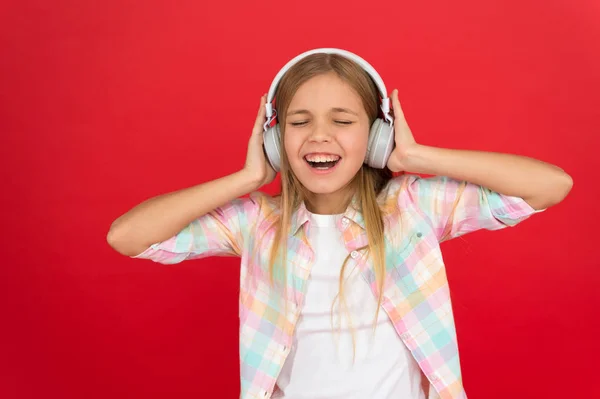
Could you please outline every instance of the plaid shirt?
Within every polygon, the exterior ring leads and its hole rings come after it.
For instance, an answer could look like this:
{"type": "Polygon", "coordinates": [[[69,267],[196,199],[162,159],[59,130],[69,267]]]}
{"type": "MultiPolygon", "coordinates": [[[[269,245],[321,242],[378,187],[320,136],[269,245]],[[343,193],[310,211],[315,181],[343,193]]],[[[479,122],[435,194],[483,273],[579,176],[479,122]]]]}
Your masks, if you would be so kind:
{"type": "MultiPolygon", "coordinates": [[[[537,211],[520,198],[502,195],[480,186],[443,177],[426,178],[406,174],[394,178],[379,195],[379,202],[384,213],[386,274],[382,306],[392,322],[399,336],[414,356],[424,376],[424,387],[430,399],[466,399],[462,381],[458,347],[448,282],[439,243],[479,229],[495,230],[515,225],[537,211]]],[[[308,212],[303,203],[293,214],[287,245],[287,275],[276,275],[274,286],[269,283],[268,262],[275,229],[269,229],[279,211],[277,200],[263,193],[255,192],[244,198],[237,199],[197,219],[171,239],[153,245],[134,258],[145,258],[165,264],[174,264],[184,260],[215,256],[241,256],[239,312],[240,324],[240,357],[241,399],[269,398],[274,390],[279,373],[290,350],[296,323],[300,314],[314,256],[307,239],[310,227],[308,212]]],[[[356,262],[373,293],[377,297],[377,285],[371,261],[360,248],[368,243],[364,220],[354,199],[337,225],[351,258],[350,262],[356,262]]]]}

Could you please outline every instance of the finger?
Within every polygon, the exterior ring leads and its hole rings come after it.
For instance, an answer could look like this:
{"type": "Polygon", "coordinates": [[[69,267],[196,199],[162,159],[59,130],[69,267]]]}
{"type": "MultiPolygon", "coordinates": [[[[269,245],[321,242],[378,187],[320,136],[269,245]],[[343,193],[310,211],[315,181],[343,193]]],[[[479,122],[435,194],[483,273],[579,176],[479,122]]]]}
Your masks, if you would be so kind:
{"type": "Polygon", "coordinates": [[[391,96],[392,101],[392,105],[394,113],[397,116],[403,116],[403,111],[401,107],[401,105],[398,98],[398,90],[394,89],[391,96]]]}
{"type": "Polygon", "coordinates": [[[260,99],[260,103],[258,111],[257,119],[264,118],[266,113],[265,104],[266,106],[266,95],[262,95],[260,99]]]}
{"type": "Polygon", "coordinates": [[[263,128],[263,125],[266,120],[266,107],[265,109],[266,101],[266,94],[262,96],[261,96],[259,109],[257,115],[253,131],[255,133],[262,132],[263,128]]]}

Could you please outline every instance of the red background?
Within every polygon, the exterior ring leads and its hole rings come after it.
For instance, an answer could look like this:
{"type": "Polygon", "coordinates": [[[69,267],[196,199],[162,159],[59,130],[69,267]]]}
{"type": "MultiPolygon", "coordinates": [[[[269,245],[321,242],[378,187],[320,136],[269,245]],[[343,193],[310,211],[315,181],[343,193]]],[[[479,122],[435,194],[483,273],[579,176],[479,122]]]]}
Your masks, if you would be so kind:
{"type": "MultiPolygon", "coordinates": [[[[313,47],[341,47],[362,55],[379,70],[389,89],[399,88],[404,111],[418,141],[429,145],[520,153],[558,164],[574,177],[574,190],[564,202],[514,228],[498,232],[478,232],[444,245],[459,338],[465,385],[470,398],[551,398],[600,397],[597,383],[600,324],[597,181],[600,122],[600,3],[596,0],[429,1],[255,2],[29,0],[3,2],[0,6],[0,154],[2,165],[0,291],[0,398],[233,398],[239,395],[237,293],[238,259],[218,258],[187,262],[171,267],[122,257],[108,247],[104,238],[112,220],[145,198],[229,174],[241,168],[259,100],[280,67],[296,54],[313,47]]],[[[277,182],[265,189],[273,193],[277,182]]]]}

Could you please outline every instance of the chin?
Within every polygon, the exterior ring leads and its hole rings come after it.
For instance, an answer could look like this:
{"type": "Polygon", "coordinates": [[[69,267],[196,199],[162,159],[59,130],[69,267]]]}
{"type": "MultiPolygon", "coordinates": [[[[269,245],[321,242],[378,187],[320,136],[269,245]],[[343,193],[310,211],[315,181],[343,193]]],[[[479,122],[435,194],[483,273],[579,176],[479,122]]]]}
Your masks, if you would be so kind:
{"type": "Polygon", "coordinates": [[[314,194],[318,194],[322,195],[331,194],[335,193],[346,187],[350,181],[344,183],[340,183],[334,184],[336,183],[326,184],[328,183],[305,182],[301,181],[304,187],[312,193],[314,194]]]}

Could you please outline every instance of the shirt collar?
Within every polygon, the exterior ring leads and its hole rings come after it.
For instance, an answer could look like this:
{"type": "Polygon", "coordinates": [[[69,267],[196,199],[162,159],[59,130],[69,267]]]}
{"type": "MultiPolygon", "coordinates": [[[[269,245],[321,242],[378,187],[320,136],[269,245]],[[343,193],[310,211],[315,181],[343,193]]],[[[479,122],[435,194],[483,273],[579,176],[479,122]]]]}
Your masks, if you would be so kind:
{"type": "MultiPolygon", "coordinates": [[[[307,209],[304,200],[294,212],[291,219],[291,232],[294,236],[302,226],[303,227],[310,217],[310,213],[307,209]]],[[[364,219],[359,206],[358,195],[354,195],[346,210],[343,214],[344,217],[358,224],[361,228],[365,229],[364,219]]]]}

